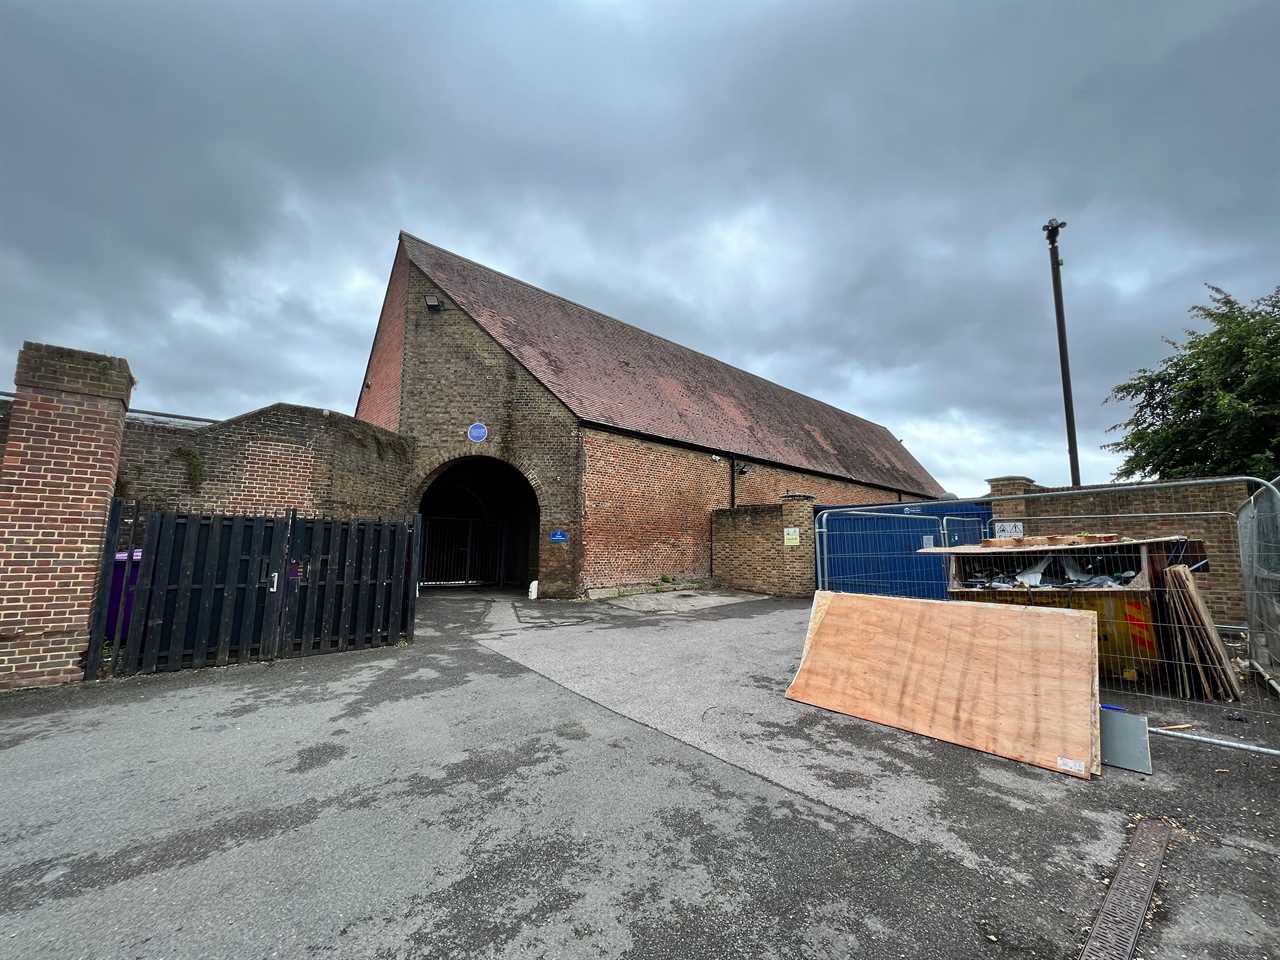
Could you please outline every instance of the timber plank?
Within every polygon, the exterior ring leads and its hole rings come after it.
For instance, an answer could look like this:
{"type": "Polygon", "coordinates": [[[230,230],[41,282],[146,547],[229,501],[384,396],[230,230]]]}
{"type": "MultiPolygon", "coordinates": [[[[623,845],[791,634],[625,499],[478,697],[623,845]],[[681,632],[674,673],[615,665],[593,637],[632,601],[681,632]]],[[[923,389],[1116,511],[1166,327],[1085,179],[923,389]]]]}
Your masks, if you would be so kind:
{"type": "Polygon", "coordinates": [[[394,545],[391,555],[391,598],[389,608],[388,642],[397,643],[401,636],[404,593],[408,558],[404,550],[408,537],[406,525],[402,523],[388,524],[394,534],[393,541],[394,545]]]}
{"type": "Polygon", "coordinates": [[[139,576],[133,595],[131,614],[127,628],[123,634],[118,634],[113,655],[113,673],[117,675],[131,674],[139,671],[145,644],[146,629],[150,604],[152,600],[152,584],[157,558],[163,514],[154,512],[148,514],[144,536],[139,576]]]}
{"type": "Polygon", "coordinates": [[[218,514],[210,517],[209,532],[205,551],[199,602],[192,652],[192,667],[202,667],[207,662],[210,646],[210,620],[212,615],[213,597],[216,587],[216,577],[222,536],[225,523],[224,518],[218,514]]]}
{"type": "Polygon", "coordinates": [[[263,547],[265,520],[261,517],[247,518],[251,531],[251,541],[245,575],[239,639],[237,650],[237,662],[246,663],[251,660],[251,650],[260,643],[261,624],[257,613],[263,579],[263,547]]]}
{"type": "Polygon", "coordinates": [[[323,605],[320,617],[320,633],[322,648],[327,652],[336,648],[337,640],[335,635],[333,614],[337,584],[337,574],[339,562],[339,544],[342,525],[339,521],[331,520],[325,524],[328,536],[325,573],[323,605]]]}
{"type": "Polygon", "coordinates": [[[1211,613],[1205,603],[1192,573],[1187,565],[1179,564],[1169,567],[1167,573],[1174,576],[1192,620],[1199,629],[1210,659],[1220,672],[1224,687],[1224,694],[1238,701],[1243,695],[1243,690],[1237,676],[1229,654],[1219,635],[1211,613]]]}
{"type": "Polygon", "coordinates": [[[130,624],[125,614],[133,601],[134,591],[130,585],[137,563],[141,562],[142,558],[134,559],[135,550],[138,546],[137,535],[141,513],[140,505],[134,501],[129,529],[125,544],[125,555],[121,581],[122,587],[113,632],[112,673],[118,676],[127,661],[126,650],[130,624]]]}
{"type": "Polygon", "coordinates": [[[174,587],[174,612],[169,634],[165,668],[168,672],[182,669],[186,639],[197,547],[204,519],[196,514],[181,515],[176,529],[182,529],[183,543],[180,562],[174,587]]]}
{"type": "Polygon", "coordinates": [[[386,642],[384,624],[385,600],[389,585],[387,579],[390,544],[395,531],[392,524],[380,522],[376,525],[379,531],[379,545],[374,582],[373,623],[370,641],[372,645],[378,645],[386,642]]]}
{"type": "Polygon", "coordinates": [[[815,594],[814,622],[801,666],[787,693],[788,698],[1087,779],[1100,767],[1097,677],[1097,624],[1094,612],[971,602],[924,600],[823,592],[815,594]]]}
{"type": "Polygon", "coordinates": [[[363,522],[364,534],[362,548],[363,552],[357,582],[357,592],[354,605],[356,629],[354,643],[357,648],[362,649],[372,645],[374,599],[372,580],[376,573],[374,562],[376,555],[375,543],[381,528],[373,521],[363,522]]]}
{"type": "Polygon", "coordinates": [[[157,559],[151,583],[151,597],[143,639],[141,673],[151,673],[156,671],[160,644],[165,637],[163,632],[168,598],[170,591],[169,583],[171,566],[175,547],[177,514],[163,511],[160,515],[160,533],[157,548],[157,559]]]}
{"type": "Polygon", "coordinates": [[[357,520],[351,520],[346,526],[346,534],[343,557],[342,603],[340,609],[337,632],[338,640],[338,650],[345,651],[350,646],[354,646],[352,634],[353,608],[353,595],[356,566],[356,553],[359,536],[359,526],[357,520]]]}
{"type": "Polygon", "coordinates": [[[225,565],[221,570],[223,587],[218,622],[218,638],[215,659],[217,666],[224,666],[228,663],[231,639],[236,621],[235,615],[240,565],[243,559],[243,547],[245,518],[237,515],[232,519],[229,534],[227,557],[225,565]]]}

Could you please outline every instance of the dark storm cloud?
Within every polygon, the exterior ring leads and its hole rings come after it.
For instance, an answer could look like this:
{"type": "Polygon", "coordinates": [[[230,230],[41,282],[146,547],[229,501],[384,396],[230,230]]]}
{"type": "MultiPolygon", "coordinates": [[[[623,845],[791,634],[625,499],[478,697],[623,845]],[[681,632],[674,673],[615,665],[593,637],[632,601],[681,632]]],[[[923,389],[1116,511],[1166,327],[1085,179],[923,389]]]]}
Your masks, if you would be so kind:
{"type": "Polygon", "coordinates": [[[126,354],[140,379],[136,404],[224,416],[280,398],[351,410],[399,227],[891,426],[946,484],[977,493],[981,476],[1014,471],[1062,479],[1061,403],[1041,224],[1051,214],[1070,221],[1062,241],[1086,479],[1104,480],[1112,462],[1095,449],[1122,411],[1100,405],[1110,385],[1160,356],[1159,336],[1177,332],[1208,281],[1252,298],[1277,284],[1275,163],[1280,143],[1270,101],[1272,47],[1280,19],[1270,4],[629,5],[620,3],[400,6],[102,5],[8,5],[0,19],[0,291],[5,309],[0,349],[8,357],[25,337],[126,354]]]}

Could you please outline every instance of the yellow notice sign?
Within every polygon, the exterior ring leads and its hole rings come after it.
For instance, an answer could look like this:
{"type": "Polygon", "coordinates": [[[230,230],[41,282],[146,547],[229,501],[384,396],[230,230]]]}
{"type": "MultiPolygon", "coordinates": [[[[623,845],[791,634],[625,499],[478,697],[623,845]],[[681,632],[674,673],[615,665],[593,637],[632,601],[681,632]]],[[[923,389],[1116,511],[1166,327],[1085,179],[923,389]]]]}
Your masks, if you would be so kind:
{"type": "Polygon", "coordinates": [[[785,527],[783,531],[785,546],[792,546],[800,544],[800,528],[796,527],[785,527]]]}

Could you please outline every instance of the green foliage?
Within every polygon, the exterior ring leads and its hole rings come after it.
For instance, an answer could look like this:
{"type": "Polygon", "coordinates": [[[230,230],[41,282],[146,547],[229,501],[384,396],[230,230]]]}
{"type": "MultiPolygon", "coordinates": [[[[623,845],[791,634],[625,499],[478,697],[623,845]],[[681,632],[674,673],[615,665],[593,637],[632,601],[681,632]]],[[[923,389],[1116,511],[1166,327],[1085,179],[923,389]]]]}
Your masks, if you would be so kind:
{"type": "Polygon", "coordinates": [[[407,462],[410,458],[410,450],[408,442],[405,438],[388,434],[364,422],[351,418],[343,417],[338,423],[340,429],[358,444],[367,448],[371,441],[380,460],[385,460],[388,453],[394,454],[400,461],[407,462]]]}
{"type": "Polygon", "coordinates": [[[1179,479],[1200,476],[1250,475],[1269,479],[1280,473],[1280,288],[1250,304],[1242,304],[1222,289],[1210,286],[1210,304],[1192,307],[1189,313],[1210,325],[1203,333],[1187,329],[1185,341],[1165,340],[1175,351],[1153,369],[1139,369],[1130,380],[1115,387],[1109,400],[1131,403],[1134,411],[1128,420],[1110,429],[1123,431],[1123,438],[1104,447],[1126,455],[1115,478],[1179,479]]]}
{"type": "Polygon", "coordinates": [[[172,456],[184,462],[186,467],[188,485],[193,493],[198,492],[203,482],[205,475],[205,464],[203,458],[199,452],[190,448],[183,447],[172,450],[172,456]]]}

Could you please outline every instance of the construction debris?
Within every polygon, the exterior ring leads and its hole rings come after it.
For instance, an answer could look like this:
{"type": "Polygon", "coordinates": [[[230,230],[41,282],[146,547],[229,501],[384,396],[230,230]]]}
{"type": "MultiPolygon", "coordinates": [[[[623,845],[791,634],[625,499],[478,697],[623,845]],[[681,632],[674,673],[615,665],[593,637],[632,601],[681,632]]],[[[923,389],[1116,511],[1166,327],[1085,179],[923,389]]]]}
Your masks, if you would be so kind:
{"type": "Polygon", "coordinates": [[[1243,691],[1236,669],[1220,636],[1188,566],[1177,564],[1167,568],[1164,574],[1165,637],[1173,644],[1177,666],[1174,682],[1180,696],[1229,701],[1240,700],[1243,691]]]}
{"type": "Polygon", "coordinates": [[[819,591],[815,597],[802,663],[787,692],[788,698],[1087,779],[1100,771],[1097,622],[1094,612],[986,603],[923,600],[819,591]]]}
{"type": "Polygon", "coordinates": [[[1118,543],[1128,539],[1116,534],[1098,534],[1081,533],[1072,535],[1027,536],[988,538],[982,540],[980,546],[984,548],[1005,548],[1022,549],[1049,546],[1069,546],[1118,543]]]}

